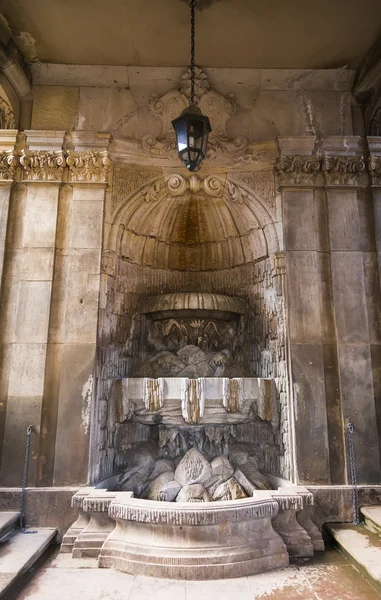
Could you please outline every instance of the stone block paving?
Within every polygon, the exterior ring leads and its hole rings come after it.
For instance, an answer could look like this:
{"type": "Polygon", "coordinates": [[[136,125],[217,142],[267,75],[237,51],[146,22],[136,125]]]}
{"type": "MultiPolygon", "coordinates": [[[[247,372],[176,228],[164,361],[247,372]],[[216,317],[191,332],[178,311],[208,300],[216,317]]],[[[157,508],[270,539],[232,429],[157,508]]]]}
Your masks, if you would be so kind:
{"type": "Polygon", "coordinates": [[[8,600],[80,600],[173,600],[271,600],[375,600],[381,597],[363,578],[355,568],[336,549],[329,549],[323,554],[314,558],[312,562],[300,562],[289,567],[264,574],[234,579],[210,581],[177,581],[134,576],[111,570],[97,568],[95,559],[74,559],[68,554],[55,554],[35,575],[22,591],[13,596],[8,600]]]}

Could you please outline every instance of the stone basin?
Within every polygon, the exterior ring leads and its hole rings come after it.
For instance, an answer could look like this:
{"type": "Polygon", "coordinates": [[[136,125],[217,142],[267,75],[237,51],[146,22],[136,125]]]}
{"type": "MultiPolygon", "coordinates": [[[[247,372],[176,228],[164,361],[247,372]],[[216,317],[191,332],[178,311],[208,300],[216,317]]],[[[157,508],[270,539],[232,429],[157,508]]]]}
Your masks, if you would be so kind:
{"type": "Polygon", "coordinates": [[[80,489],[72,498],[72,503],[80,512],[79,518],[63,537],[62,552],[72,552],[73,557],[97,557],[100,568],[113,568],[131,574],[176,579],[199,580],[231,578],[250,575],[284,567],[289,564],[289,557],[311,558],[315,551],[325,550],[321,534],[313,522],[313,494],[304,487],[296,486],[271,491],[256,491],[252,497],[236,500],[209,502],[162,502],[135,498],[132,492],[113,492],[89,487],[80,489]]]}
{"type": "Polygon", "coordinates": [[[244,576],[287,566],[289,561],[286,545],[273,528],[271,521],[279,512],[278,502],[269,495],[260,499],[250,498],[234,501],[223,501],[212,503],[181,503],[159,502],[134,498],[131,493],[125,492],[115,497],[109,508],[108,515],[116,522],[116,526],[102,546],[99,557],[99,566],[117,569],[131,574],[189,580],[230,578],[244,576]]]}

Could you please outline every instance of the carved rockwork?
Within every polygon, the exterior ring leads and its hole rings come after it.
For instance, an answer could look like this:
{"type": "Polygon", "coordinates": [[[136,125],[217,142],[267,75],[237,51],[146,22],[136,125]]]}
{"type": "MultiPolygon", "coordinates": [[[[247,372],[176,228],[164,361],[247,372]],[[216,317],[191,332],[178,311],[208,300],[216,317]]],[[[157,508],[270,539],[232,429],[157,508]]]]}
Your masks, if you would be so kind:
{"type": "Polygon", "coordinates": [[[69,150],[66,156],[66,164],[69,168],[69,181],[75,183],[107,183],[108,173],[110,166],[110,162],[107,151],[97,152],[88,151],[84,152],[76,152],[69,150]]]}
{"type": "Polygon", "coordinates": [[[62,151],[37,150],[37,151],[22,150],[19,158],[19,162],[22,168],[22,178],[26,181],[44,181],[49,182],[62,181],[65,164],[65,158],[62,151]]]}
{"type": "Polygon", "coordinates": [[[13,110],[11,106],[4,98],[0,97],[0,129],[15,129],[16,127],[15,115],[13,110]]]}
{"type": "Polygon", "coordinates": [[[11,150],[7,151],[0,151],[0,181],[12,181],[14,178],[17,165],[17,159],[15,153],[11,150]]]}
{"type": "Polygon", "coordinates": [[[371,184],[374,186],[381,186],[381,156],[370,156],[368,159],[368,167],[371,178],[371,184]]]}

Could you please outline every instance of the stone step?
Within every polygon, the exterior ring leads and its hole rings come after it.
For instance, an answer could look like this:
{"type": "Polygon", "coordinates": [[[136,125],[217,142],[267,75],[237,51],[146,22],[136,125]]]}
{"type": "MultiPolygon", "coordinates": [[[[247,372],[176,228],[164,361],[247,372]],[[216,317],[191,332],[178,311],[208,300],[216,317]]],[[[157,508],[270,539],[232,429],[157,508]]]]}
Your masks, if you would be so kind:
{"type": "Polygon", "coordinates": [[[20,531],[16,532],[9,540],[0,546],[0,598],[5,598],[6,592],[12,584],[34,564],[47,548],[53,540],[56,534],[56,529],[50,528],[37,528],[36,533],[24,534],[20,531]]]}
{"type": "Polygon", "coordinates": [[[14,531],[18,524],[20,513],[15,511],[0,511],[0,542],[5,542],[8,538],[14,531]]]}
{"type": "Polygon", "coordinates": [[[342,552],[362,574],[373,587],[381,594],[381,537],[377,534],[370,530],[364,525],[340,524],[332,524],[327,526],[328,530],[335,540],[342,552]]]}
{"type": "Polygon", "coordinates": [[[377,534],[381,536],[381,506],[365,506],[361,507],[360,511],[364,517],[365,523],[370,530],[377,534]]]}

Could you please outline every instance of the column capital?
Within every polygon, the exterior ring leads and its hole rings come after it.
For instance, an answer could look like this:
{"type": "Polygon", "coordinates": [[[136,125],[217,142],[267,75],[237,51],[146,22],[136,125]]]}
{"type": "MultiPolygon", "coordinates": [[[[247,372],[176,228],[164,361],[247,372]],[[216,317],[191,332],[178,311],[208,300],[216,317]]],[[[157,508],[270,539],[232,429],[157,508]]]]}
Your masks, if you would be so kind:
{"type": "Polygon", "coordinates": [[[279,187],[361,187],[367,185],[367,162],[366,158],[367,150],[365,139],[358,136],[332,136],[324,138],[318,138],[314,136],[303,136],[299,137],[281,138],[278,141],[279,152],[275,169],[278,177],[279,187]]]}
{"type": "Polygon", "coordinates": [[[367,138],[368,146],[369,150],[368,167],[370,175],[372,187],[381,187],[381,137],[372,136],[367,138]]]}
{"type": "Polygon", "coordinates": [[[18,131],[13,129],[0,129],[0,182],[6,182],[10,183],[14,180],[17,165],[17,161],[15,147],[18,131]]]}

